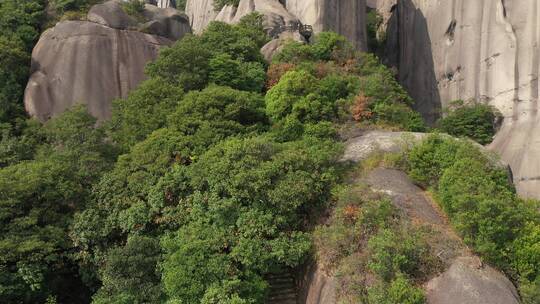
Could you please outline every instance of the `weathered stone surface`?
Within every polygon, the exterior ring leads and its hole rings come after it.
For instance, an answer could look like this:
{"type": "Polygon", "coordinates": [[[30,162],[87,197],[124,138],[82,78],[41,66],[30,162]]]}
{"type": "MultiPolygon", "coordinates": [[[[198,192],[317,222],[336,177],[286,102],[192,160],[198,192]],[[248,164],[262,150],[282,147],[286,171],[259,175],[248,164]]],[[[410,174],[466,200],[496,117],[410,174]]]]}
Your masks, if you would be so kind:
{"type": "Polygon", "coordinates": [[[270,62],[275,55],[280,52],[282,48],[288,41],[293,40],[298,42],[307,43],[306,39],[298,32],[282,32],[278,38],[273,39],[261,48],[261,52],[266,60],[270,62]]]}
{"type": "Polygon", "coordinates": [[[474,99],[488,103],[498,108],[505,117],[504,125],[491,146],[512,166],[518,191],[521,195],[540,198],[540,161],[538,157],[540,150],[540,120],[537,114],[540,89],[538,77],[540,66],[540,3],[536,0],[482,0],[476,1],[454,0],[443,1],[409,0],[398,0],[388,26],[388,61],[399,68],[399,79],[417,102],[417,107],[429,120],[434,121],[441,108],[447,106],[450,101],[457,99],[474,99]]]}
{"type": "Polygon", "coordinates": [[[366,0],[342,0],[338,1],[332,0],[286,0],[287,9],[293,14],[298,17],[303,24],[308,24],[313,26],[314,32],[318,32],[328,30],[334,31],[348,38],[360,50],[367,50],[366,18],[365,20],[366,11],[366,0]]]}
{"type": "Polygon", "coordinates": [[[137,26],[137,21],[125,12],[120,5],[122,1],[118,0],[114,0],[112,1],[108,1],[104,3],[92,6],[88,13],[87,18],[88,21],[97,23],[106,26],[117,29],[125,29],[137,26]]]}
{"type": "Polygon", "coordinates": [[[194,33],[198,34],[202,32],[206,27],[209,23],[215,19],[218,13],[214,8],[213,3],[214,0],[187,0],[186,5],[186,13],[189,18],[191,27],[194,33]]]}
{"type": "Polygon", "coordinates": [[[375,152],[386,153],[392,153],[401,152],[405,146],[418,142],[425,138],[428,135],[424,133],[402,132],[378,131],[368,131],[351,138],[345,143],[345,151],[341,161],[349,161],[358,162],[367,158],[375,152]]]}
{"type": "Polygon", "coordinates": [[[313,304],[335,304],[337,300],[336,293],[337,283],[335,278],[325,274],[316,263],[312,263],[307,266],[299,281],[300,285],[299,288],[298,303],[313,304]]]}
{"type": "Polygon", "coordinates": [[[424,287],[427,297],[427,304],[515,304],[519,303],[519,296],[514,286],[502,273],[485,264],[466,247],[447,222],[436,204],[424,191],[414,184],[406,174],[398,170],[382,168],[377,168],[369,173],[363,180],[376,192],[381,192],[389,196],[396,207],[403,211],[412,222],[421,225],[429,225],[433,231],[432,235],[437,237],[432,240],[430,244],[438,252],[438,256],[446,267],[444,272],[426,283],[424,287]]]}
{"type": "Polygon", "coordinates": [[[162,9],[152,5],[146,5],[143,14],[145,18],[149,21],[141,26],[142,31],[148,33],[165,37],[174,40],[179,40],[187,33],[191,33],[191,29],[188,16],[171,7],[162,9]]]}
{"type": "Polygon", "coordinates": [[[398,170],[382,168],[376,168],[366,176],[366,182],[373,191],[383,193],[391,198],[393,204],[398,208],[405,212],[409,218],[414,219],[423,223],[433,225],[444,225],[445,221],[433,205],[433,202],[428,198],[423,190],[416,186],[406,173],[398,170]]]}
{"type": "Polygon", "coordinates": [[[478,258],[474,257],[460,257],[453,262],[449,269],[439,276],[433,279],[427,283],[426,288],[427,302],[430,304],[452,304],[456,303],[465,304],[516,304],[520,303],[518,294],[512,283],[503,274],[488,266],[482,264],[478,258]]]}
{"type": "Polygon", "coordinates": [[[145,64],[156,58],[160,47],[172,44],[174,40],[182,37],[190,30],[186,16],[173,9],[161,9],[148,4],[143,13],[148,22],[144,24],[136,24],[135,20],[123,12],[118,1],[113,0],[93,7],[87,19],[94,21],[65,21],[44,32],[33,50],[31,74],[25,93],[24,103],[29,114],[43,121],[70,108],[73,104],[80,103],[87,104],[90,113],[99,119],[106,119],[110,117],[112,99],[124,97],[145,78],[144,71],[145,64]],[[127,29],[132,27],[140,28],[155,35],[127,29]]]}
{"type": "Polygon", "coordinates": [[[110,115],[111,102],[114,98],[126,96],[128,92],[139,84],[144,78],[144,68],[145,64],[155,58],[161,46],[171,44],[171,40],[160,37],[133,31],[116,30],[96,23],[76,21],[66,21],[58,24],[44,33],[35,47],[32,56],[32,73],[25,92],[25,106],[30,115],[44,121],[57,114],[61,113],[76,103],[86,103],[91,114],[100,119],[107,119],[110,115]]]}

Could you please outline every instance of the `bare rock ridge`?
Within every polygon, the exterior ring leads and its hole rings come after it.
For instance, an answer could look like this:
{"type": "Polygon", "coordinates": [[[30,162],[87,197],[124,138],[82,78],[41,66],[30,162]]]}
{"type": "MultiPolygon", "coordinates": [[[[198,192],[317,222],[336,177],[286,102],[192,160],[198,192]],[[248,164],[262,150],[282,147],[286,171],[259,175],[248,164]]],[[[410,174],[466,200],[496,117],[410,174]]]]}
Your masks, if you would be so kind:
{"type": "MultiPolygon", "coordinates": [[[[519,304],[519,296],[514,286],[502,273],[491,267],[482,263],[480,259],[472,253],[453,230],[434,201],[403,172],[394,169],[376,168],[357,181],[361,183],[368,185],[372,191],[383,193],[389,197],[393,205],[401,211],[414,224],[429,226],[437,236],[432,243],[444,265],[443,272],[425,283],[423,287],[425,291],[428,304],[519,304]]],[[[366,159],[374,153],[388,153],[399,152],[408,145],[423,139],[427,135],[419,133],[379,131],[369,131],[363,133],[351,135],[345,145],[345,151],[342,161],[358,162],[366,159]]],[[[312,304],[337,304],[337,281],[335,277],[322,271],[317,263],[312,263],[306,270],[300,285],[300,297],[301,303],[312,304]]]]}
{"type": "Polygon", "coordinates": [[[239,22],[240,18],[255,11],[261,13],[265,18],[265,25],[272,35],[272,28],[289,24],[291,21],[313,26],[314,32],[329,30],[335,31],[345,36],[353,42],[359,50],[367,50],[365,15],[366,4],[365,0],[342,0],[338,1],[328,0],[289,0],[285,1],[273,0],[241,0],[237,8],[227,5],[217,12],[213,5],[213,0],[187,0],[186,12],[189,17],[194,33],[200,33],[212,21],[216,20],[231,23],[239,22]]]}
{"type": "Polygon", "coordinates": [[[536,0],[480,0],[476,1],[458,0],[439,1],[431,0],[370,0],[370,5],[378,9],[388,23],[387,61],[398,68],[400,81],[417,102],[417,108],[424,116],[433,121],[442,108],[447,106],[450,101],[458,99],[476,99],[495,106],[504,115],[505,120],[491,148],[500,153],[503,159],[511,165],[519,195],[540,198],[540,120],[538,116],[538,98],[540,91],[538,76],[540,68],[540,2],[536,0]]]}
{"type": "Polygon", "coordinates": [[[93,7],[88,14],[88,21],[64,21],[43,33],[33,51],[32,58],[31,76],[25,92],[25,106],[29,114],[43,121],[64,111],[76,103],[86,103],[90,113],[99,119],[110,118],[111,102],[114,98],[124,97],[144,79],[144,68],[146,63],[156,58],[160,47],[169,45],[190,31],[187,17],[173,9],[161,9],[147,4],[143,15],[148,21],[142,24],[126,14],[121,8],[118,1],[113,0],[93,7]],[[146,33],[138,30],[143,29],[146,33]]]}

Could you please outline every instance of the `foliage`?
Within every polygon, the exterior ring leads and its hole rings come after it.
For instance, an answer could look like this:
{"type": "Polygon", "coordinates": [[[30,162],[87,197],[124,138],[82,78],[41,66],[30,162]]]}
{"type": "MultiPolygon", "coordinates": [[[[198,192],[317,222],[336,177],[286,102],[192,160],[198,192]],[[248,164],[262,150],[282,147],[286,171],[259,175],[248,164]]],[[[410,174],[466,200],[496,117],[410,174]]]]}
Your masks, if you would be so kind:
{"type": "Polygon", "coordinates": [[[155,78],[157,77],[171,81],[181,86],[187,91],[201,89],[208,83],[209,61],[211,57],[211,53],[207,47],[203,44],[198,36],[187,35],[171,47],[162,49],[158,58],[153,62],[147,65],[146,72],[149,76],[155,78]]]}
{"type": "Polygon", "coordinates": [[[376,9],[368,9],[368,12],[366,18],[367,40],[369,49],[376,54],[380,54],[384,50],[385,42],[385,37],[379,37],[384,35],[378,31],[380,27],[383,22],[383,17],[378,13],[376,9]]]}
{"type": "Polygon", "coordinates": [[[48,122],[42,129],[46,142],[39,146],[33,160],[22,161],[0,170],[0,191],[3,195],[0,201],[1,235],[0,250],[2,274],[0,278],[0,293],[3,301],[32,303],[43,301],[49,296],[57,296],[61,302],[83,301],[88,291],[83,287],[70,254],[73,248],[67,234],[73,213],[84,208],[89,200],[89,190],[93,184],[108,167],[112,158],[110,150],[104,142],[104,132],[94,128],[95,120],[87,114],[84,108],[77,108],[48,122]]]}
{"type": "Polygon", "coordinates": [[[426,130],[425,124],[420,114],[404,104],[398,103],[392,103],[388,104],[382,103],[374,106],[372,113],[378,124],[385,125],[396,126],[400,129],[407,130],[415,132],[421,132],[426,130]]]}
{"type": "Polygon", "coordinates": [[[187,0],[177,0],[176,3],[176,8],[181,11],[185,11],[186,7],[187,0]]]}
{"type": "Polygon", "coordinates": [[[424,232],[406,222],[388,199],[369,191],[366,185],[346,185],[338,186],[334,193],[336,204],[333,214],[326,225],[315,228],[314,237],[318,262],[323,264],[329,271],[335,271],[338,282],[338,300],[344,303],[425,303],[422,290],[412,284],[413,280],[418,283],[424,281],[439,269],[439,261],[433,255],[424,232]]]}
{"type": "Polygon", "coordinates": [[[296,42],[291,42],[285,45],[282,51],[276,55],[268,73],[268,84],[267,105],[270,116],[275,122],[297,109],[301,114],[293,113],[300,122],[304,121],[303,115],[307,112],[310,118],[317,120],[323,119],[332,120],[338,117],[342,119],[347,116],[363,124],[373,123],[379,126],[395,129],[414,131],[425,131],[426,127],[420,115],[411,109],[413,102],[403,88],[398,84],[392,71],[380,63],[375,56],[368,54],[362,54],[355,52],[351,45],[341,36],[334,33],[326,32],[318,34],[313,44],[303,44],[296,42]],[[335,85],[335,92],[325,100],[325,93],[317,90],[318,84],[322,84],[330,80],[333,84],[327,83],[327,88],[335,85]],[[335,95],[338,91],[342,95],[335,95]]]}
{"type": "Polygon", "coordinates": [[[52,0],[50,5],[57,13],[61,15],[70,12],[82,12],[86,11],[93,5],[104,1],[102,0],[52,0]]]}
{"type": "Polygon", "coordinates": [[[229,54],[223,53],[224,54],[217,55],[209,61],[209,81],[219,85],[226,85],[241,90],[248,91],[261,92],[265,82],[266,75],[263,64],[256,62],[241,62],[243,61],[233,59],[229,54]]]}
{"type": "Polygon", "coordinates": [[[108,253],[105,263],[101,270],[102,274],[101,276],[103,285],[94,297],[93,303],[152,303],[161,303],[162,295],[160,283],[160,277],[157,267],[161,250],[159,242],[153,238],[137,236],[130,237],[125,246],[112,248],[108,253]]]}
{"type": "Polygon", "coordinates": [[[169,84],[166,80],[157,77],[148,80],[140,84],[136,90],[132,91],[126,99],[118,99],[113,102],[113,108],[111,121],[109,122],[112,139],[120,145],[123,149],[127,150],[136,143],[142,141],[152,132],[165,126],[166,122],[166,117],[172,112],[183,97],[183,90],[181,87],[169,84]]]}
{"type": "Polygon", "coordinates": [[[12,124],[18,119],[24,116],[24,110],[22,106],[22,102],[23,92],[29,75],[30,55],[33,46],[39,35],[41,24],[45,18],[45,1],[39,0],[4,0],[0,2],[0,119],[0,125],[7,123],[12,124]]]}
{"type": "Polygon", "coordinates": [[[313,62],[320,61],[331,61],[341,62],[349,58],[354,55],[354,48],[344,37],[332,32],[323,32],[315,36],[313,44],[304,44],[297,42],[291,42],[285,45],[283,49],[277,54],[275,56],[273,60],[277,63],[299,63],[305,61],[309,61],[313,62]]]}
{"type": "Polygon", "coordinates": [[[398,274],[403,274],[409,277],[420,278],[426,277],[426,274],[433,269],[422,269],[423,266],[432,264],[430,253],[430,248],[419,232],[414,231],[408,231],[402,228],[402,230],[395,232],[388,229],[383,229],[371,238],[368,243],[368,249],[370,252],[370,256],[368,264],[368,268],[385,282],[389,282],[397,278],[398,274]]]}
{"type": "Polygon", "coordinates": [[[538,213],[538,203],[534,201],[525,201],[517,198],[514,187],[509,182],[508,173],[482,152],[473,143],[433,134],[409,152],[408,159],[409,171],[412,177],[427,185],[435,186],[437,199],[466,243],[471,246],[488,262],[507,272],[514,280],[522,282],[525,297],[533,292],[531,288],[539,274],[540,254],[538,247],[538,230],[540,226],[540,217],[538,213]]]}
{"type": "Polygon", "coordinates": [[[426,299],[421,288],[413,286],[405,276],[399,276],[388,285],[383,285],[375,287],[369,289],[368,293],[369,303],[372,304],[392,304],[396,303],[405,304],[422,304],[426,303],[426,299]]]}
{"type": "Polygon", "coordinates": [[[273,143],[263,138],[254,138],[243,140],[235,139],[223,142],[208,151],[195,163],[187,167],[178,167],[164,178],[174,183],[164,183],[167,187],[159,192],[166,193],[179,189],[173,196],[161,195],[162,205],[176,204],[184,210],[181,221],[187,223],[170,238],[165,239],[168,254],[165,260],[164,274],[166,290],[173,299],[199,299],[216,284],[221,285],[228,278],[239,278],[243,283],[236,292],[243,298],[256,301],[265,295],[266,286],[261,286],[261,275],[281,265],[293,267],[302,262],[310,247],[309,237],[299,230],[304,219],[325,200],[325,195],[336,175],[329,169],[338,152],[330,142],[311,140],[280,144],[273,143]]]}
{"type": "Polygon", "coordinates": [[[221,10],[224,6],[229,5],[236,7],[239,5],[240,0],[213,0],[213,4],[216,11],[217,11],[221,10]]]}
{"type": "Polygon", "coordinates": [[[278,122],[290,116],[297,119],[302,123],[322,121],[332,121],[339,118],[339,114],[340,102],[351,97],[357,89],[357,83],[355,78],[346,75],[332,74],[326,76],[320,80],[305,70],[287,72],[281,79],[279,83],[269,90],[266,96],[267,113],[274,122],[278,122]]]}
{"type": "Polygon", "coordinates": [[[138,21],[143,22],[147,21],[145,15],[144,17],[145,1],[143,0],[126,0],[128,1],[123,1],[121,4],[122,9],[130,16],[134,18],[138,21]]]}
{"type": "Polygon", "coordinates": [[[457,137],[467,137],[472,139],[483,145],[488,144],[491,142],[495,133],[495,124],[496,116],[492,107],[484,104],[472,104],[458,107],[452,111],[445,117],[439,120],[438,124],[440,127],[441,131],[457,137]]]}
{"type": "Polygon", "coordinates": [[[255,14],[243,17],[238,25],[231,25],[221,22],[211,22],[201,36],[188,35],[170,47],[162,50],[157,60],[147,66],[146,72],[151,77],[171,80],[182,87],[187,91],[192,90],[199,90],[205,87],[208,83],[213,82],[219,85],[227,85],[237,89],[255,91],[261,91],[265,81],[264,61],[259,51],[267,38],[262,28],[261,17],[255,14]]]}
{"type": "Polygon", "coordinates": [[[453,165],[456,160],[471,157],[486,161],[485,157],[479,149],[465,142],[446,137],[439,135],[431,135],[419,145],[415,145],[411,151],[407,155],[409,169],[408,167],[409,174],[416,182],[425,187],[438,185],[439,180],[446,169],[453,165]]]}

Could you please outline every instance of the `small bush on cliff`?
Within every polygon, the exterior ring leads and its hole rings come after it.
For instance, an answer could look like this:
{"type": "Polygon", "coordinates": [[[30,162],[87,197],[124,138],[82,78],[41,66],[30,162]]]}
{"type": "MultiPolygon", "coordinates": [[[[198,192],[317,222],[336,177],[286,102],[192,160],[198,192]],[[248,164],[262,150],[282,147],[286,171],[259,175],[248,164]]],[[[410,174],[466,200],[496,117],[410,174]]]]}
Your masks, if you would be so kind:
{"type": "Polygon", "coordinates": [[[453,102],[459,106],[455,109],[450,111],[448,115],[440,120],[438,123],[440,130],[451,135],[461,137],[467,137],[472,139],[483,145],[488,144],[492,141],[495,134],[495,128],[496,116],[494,108],[488,105],[480,104],[462,105],[463,101],[453,102]]]}
{"type": "Polygon", "coordinates": [[[214,9],[217,11],[221,10],[224,6],[229,5],[231,5],[235,7],[238,7],[240,0],[213,0],[214,9]]]}

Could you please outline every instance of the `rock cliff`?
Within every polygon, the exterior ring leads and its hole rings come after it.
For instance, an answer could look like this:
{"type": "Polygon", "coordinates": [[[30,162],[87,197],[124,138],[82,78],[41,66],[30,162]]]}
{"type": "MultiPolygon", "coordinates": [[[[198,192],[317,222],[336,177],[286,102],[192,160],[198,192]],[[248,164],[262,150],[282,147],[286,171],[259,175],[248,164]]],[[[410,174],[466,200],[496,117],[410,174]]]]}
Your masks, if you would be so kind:
{"type": "Polygon", "coordinates": [[[370,2],[388,19],[388,32],[387,61],[398,68],[400,81],[417,102],[417,107],[430,121],[434,121],[440,112],[450,101],[458,99],[475,99],[497,107],[505,117],[505,121],[492,146],[512,166],[518,190],[524,196],[540,197],[540,162],[538,158],[540,147],[540,140],[536,138],[540,132],[540,122],[537,116],[539,88],[538,73],[540,69],[540,3],[536,0],[480,0],[476,1],[458,0],[439,1],[413,0],[381,0],[370,2]]]}
{"type": "Polygon", "coordinates": [[[25,106],[29,114],[43,121],[65,110],[76,103],[86,103],[90,113],[99,119],[106,119],[110,117],[111,101],[116,98],[125,96],[145,78],[144,73],[145,64],[156,57],[161,46],[170,45],[174,41],[190,31],[187,18],[173,9],[162,9],[147,5],[143,15],[148,21],[142,24],[123,12],[117,1],[111,1],[104,4],[94,6],[89,12],[87,21],[64,21],[43,33],[32,54],[31,75],[25,93],[25,106]],[[145,33],[136,30],[141,28],[145,33]]]}
{"type": "Polygon", "coordinates": [[[190,18],[194,33],[200,33],[211,21],[215,20],[232,23],[238,22],[241,17],[256,11],[265,16],[265,24],[271,35],[273,28],[293,22],[299,21],[303,24],[312,25],[315,32],[330,30],[340,33],[348,38],[361,50],[367,50],[365,19],[366,4],[365,0],[345,0],[341,1],[321,0],[290,0],[286,1],[272,0],[241,0],[237,8],[230,6],[225,6],[219,11],[214,10],[213,0],[187,0],[186,12],[190,18]]]}
{"type": "Polygon", "coordinates": [[[297,16],[303,24],[308,24],[313,26],[315,32],[326,31],[328,30],[336,32],[346,37],[355,44],[358,50],[367,50],[366,19],[365,20],[366,10],[366,0],[343,0],[339,1],[325,0],[288,0],[286,3],[287,9],[293,14],[297,16]]]}

